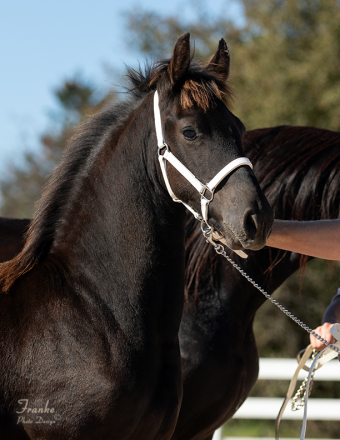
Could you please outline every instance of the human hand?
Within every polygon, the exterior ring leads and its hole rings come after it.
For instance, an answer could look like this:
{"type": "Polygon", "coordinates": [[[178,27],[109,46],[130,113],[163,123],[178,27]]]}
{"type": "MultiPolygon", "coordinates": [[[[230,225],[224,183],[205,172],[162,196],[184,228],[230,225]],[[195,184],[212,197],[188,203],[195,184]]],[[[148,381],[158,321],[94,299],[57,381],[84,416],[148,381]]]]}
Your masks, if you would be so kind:
{"type": "MultiPolygon", "coordinates": [[[[335,324],[331,323],[327,323],[327,322],[313,330],[327,341],[327,342],[332,343],[334,342],[334,339],[330,331],[331,327],[335,324]]],[[[311,334],[310,335],[310,341],[313,348],[319,351],[320,351],[326,347],[327,346],[317,339],[311,334]]]]}

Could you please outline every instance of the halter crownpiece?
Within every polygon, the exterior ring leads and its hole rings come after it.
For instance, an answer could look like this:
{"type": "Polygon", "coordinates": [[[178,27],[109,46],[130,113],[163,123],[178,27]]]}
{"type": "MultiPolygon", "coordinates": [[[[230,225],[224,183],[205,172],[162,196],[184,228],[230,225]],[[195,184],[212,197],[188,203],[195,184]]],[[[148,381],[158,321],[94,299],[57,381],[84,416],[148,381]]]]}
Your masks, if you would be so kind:
{"type": "MultiPolygon", "coordinates": [[[[155,90],[154,99],[154,108],[155,124],[158,147],[158,156],[163,177],[168,191],[174,202],[181,203],[200,221],[208,226],[208,230],[202,230],[207,240],[211,242],[215,246],[216,244],[213,239],[221,241],[226,244],[225,239],[208,224],[208,215],[209,205],[214,197],[214,192],[219,183],[234,170],[239,167],[245,165],[253,168],[251,163],[248,158],[244,157],[237,158],[228,164],[220,171],[213,178],[210,182],[205,185],[198,180],[171,152],[169,147],[164,140],[159,107],[159,101],[158,92],[155,90]],[[167,161],[169,162],[194,186],[201,196],[201,214],[197,213],[194,209],[180,199],[178,199],[172,190],[167,174],[166,167],[167,161]],[[209,196],[206,195],[208,191],[209,196]]],[[[233,250],[243,258],[247,258],[245,252],[233,250]]]]}

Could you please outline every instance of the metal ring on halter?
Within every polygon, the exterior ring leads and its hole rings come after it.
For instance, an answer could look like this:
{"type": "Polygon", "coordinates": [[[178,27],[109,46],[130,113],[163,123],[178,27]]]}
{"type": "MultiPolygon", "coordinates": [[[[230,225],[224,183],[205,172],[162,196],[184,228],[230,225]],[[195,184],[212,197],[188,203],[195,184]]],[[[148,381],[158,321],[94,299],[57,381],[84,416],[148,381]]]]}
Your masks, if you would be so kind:
{"type": "Polygon", "coordinates": [[[204,186],[203,186],[200,192],[201,198],[203,198],[209,202],[211,202],[213,200],[214,196],[214,191],[210,190],[206,185],[204,186]],[[212,194],[211,195],[210,199],[205,196],[206,191],[208,191],[212,194]]]}
{"type": "Polygon", "coordinates": [[[164,142],[163,145],[159,146],[158,147],[158,154],[159,156],[163,155],[161,153],[165,148],[169,153],[170,151],[170,149],[168,145],[164,142]]]}
{"type": "Polygon", "coordinates": [[[224,250],[224,248],[221,244],[217,244],[214,248],[214,250],[215,250],[217,254],[222,254],[224,250]]]}
{"type": "Polygon", "coordinates": [[[210,226],[204,221],[205,222],[201,222],[201,230],[204,236],[208,233],[209,234],[210,234],[212,230],[211,226],[210,226]],[[206,224],[207,228],[205,230],[204,227],[206,224]]]}

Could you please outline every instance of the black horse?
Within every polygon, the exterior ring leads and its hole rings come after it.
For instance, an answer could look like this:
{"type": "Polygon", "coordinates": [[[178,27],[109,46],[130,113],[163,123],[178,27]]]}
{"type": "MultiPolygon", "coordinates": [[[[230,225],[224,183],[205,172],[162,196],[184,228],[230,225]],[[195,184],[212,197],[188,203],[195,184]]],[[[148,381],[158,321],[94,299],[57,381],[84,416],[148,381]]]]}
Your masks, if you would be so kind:
{"type": "MultiPolygon", "coordinates": [[[[190,213],[186,234],[187,256],[187,300],[180,330],[180,343],[184,376],[184,394],[179,417],[173,439],[210,440],[215,429],[230,418],[246,398],[257,378],[258,370],[258,360],[252,325],[256,311],[264,301],[264,297],[233,269],[228,262],[214,253],[211,246],[207,246],[202,239],[202,235],[190,213]]],[[[243,143],[244,149],[254,164],[256,174],[279,218],[299,220],[340,217],[339,209],[340,195],[339,191],[340,171],[340,133],[307,127],[278,127],[246,132],[243,143]]],[[[299,255],[268,248],[250,254],[247,260],[238,260],[239,264],[271,294],[274,290],[308,259],[299,255]]],[[[14,257],[15,249],[20,249],[23,233],[29,220],[0,219],[0,262],[14,257]]]]}
{"type": "MultiPolygon", "coordinates": [[[[221,168],[242,155],[241,138],[245,127],[225,106],[230,94],[226,81],[229,73],[229,52],[223,39],[214,57],[205,64],[191,62],[189,33],[177,40],[172,58],[147,70],[146,74],[130,72],[133,90],[131,100],[96,115],[79,128],[45,190],[27,234],[23,250],[13,259],[0,266],[0,439],[84,440],[169,439],[175,427],[182,398],[182,377],[178,333],[183,307],[185,259],[185,208],[173,202],[168,193],[159,164],[158,154],[165,154],[163,146],[157,155],[153,100],[157,89],[164,137],[173,154],[203,182],[209,182],[221,168]]],[[[209,209],[209,221],[234,249],[263,247],[272,225],[273,213],[249,166],[242,166],[219,183],[209,209]]],[[[199,212],[201,197],[194,187],[169,164],[168,169],[169,184],[178,198],[199,212]]]]}
{"type": "MultiPolygon", "coordinates": [[[[179,334],[184,378],[183,401],[173,440],[211,440],[214,430],[230,419],[249,394],[258,377],[258,357],[253,328],[254,315],[266,298],[243,277],[222,257],[216,254],[211,245],[206,244],[198,226],[192,219],[188,217],[187,236],[186,275],[187,297],[179,334]]],[[[254,165],[255,174],[278,219],[310,220],[340,218],[340,133],[308,127],[281,127],[247,131],[243,144],[244,151],[254,165]]],[[[258,252],[250,252],[246,261],[232,254],[233,259],[261,286],[269,293],[273,293],[287,278],[310,258],[266,247],[258,252]]]]}

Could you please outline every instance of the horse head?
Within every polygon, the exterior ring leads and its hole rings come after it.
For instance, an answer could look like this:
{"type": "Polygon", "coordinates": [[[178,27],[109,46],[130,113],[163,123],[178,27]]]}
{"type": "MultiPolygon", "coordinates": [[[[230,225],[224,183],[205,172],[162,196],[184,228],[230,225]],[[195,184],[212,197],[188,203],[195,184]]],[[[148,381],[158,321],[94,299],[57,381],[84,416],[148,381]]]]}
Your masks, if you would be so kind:
{"type": "Polygon", "coordinates": [[[184,34],[176,43],[171,59],[160,63],[152,81],[156,84],[155,111],[155,118],[159,117],[158,129],[156,123],[160,160],[163,175],[159,180],[164,182],[173,199],[181,202],[215,232],[221,241],[234,250],[245,249],[257,250],[263,247],[271,230],[273,219],[273,212],[261,190],[253,173],[248,159],[242,157],[242,138],[245,131],[244,125],[227,107],[231,92],[227,80],[229,75],[230,57],[227,45],[222,38],[214,56],[207,62],[192,62],[190,51],[190,34],[184,34]]]}

